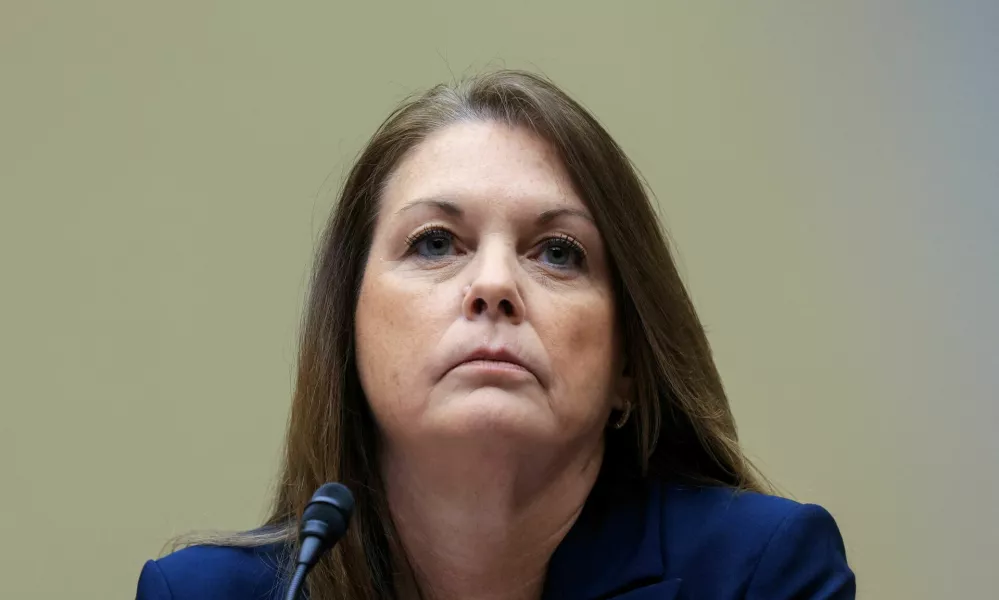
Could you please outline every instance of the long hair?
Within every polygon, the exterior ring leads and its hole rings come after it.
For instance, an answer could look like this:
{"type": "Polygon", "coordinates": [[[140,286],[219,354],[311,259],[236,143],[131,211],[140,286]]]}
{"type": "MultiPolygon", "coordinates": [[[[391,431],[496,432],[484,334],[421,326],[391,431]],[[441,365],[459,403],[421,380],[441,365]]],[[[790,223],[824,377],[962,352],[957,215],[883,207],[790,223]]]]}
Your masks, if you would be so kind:
{"type": "Polygon", "coordinates": [[[296,382],[279,481],[271,515],[260,531],[198,538],[199,543],[251,546],[283,541],[289,557],[295,553],[297,522],[313,491],[325,481],[342,481],[355,492],[356,510],[348,535],[317,566],[310,579],[310,596],[317,600],[377,600],[394,598],[393,531],[378,466],[379,435],[357,376],[354,315],[384,183],[401,158],[434,131],[458,122],[484,120],[525,128],[548,142],[564,163],[579,196],[592,212],[612,263],[617,305],[634,386],[635,411],[625,427],[607,434],[605,468],[642,477],[659,477],[767,492],[770,488],[744,455],[738,443],[735,424],[705,333],[683,284],[643,182],[629,159],[594,117],[547,79],[524,71],[501,70],[451,84],[441,84],[399,106],[374,133],[350,170],[318,247],[301,333],[296,382]]]}

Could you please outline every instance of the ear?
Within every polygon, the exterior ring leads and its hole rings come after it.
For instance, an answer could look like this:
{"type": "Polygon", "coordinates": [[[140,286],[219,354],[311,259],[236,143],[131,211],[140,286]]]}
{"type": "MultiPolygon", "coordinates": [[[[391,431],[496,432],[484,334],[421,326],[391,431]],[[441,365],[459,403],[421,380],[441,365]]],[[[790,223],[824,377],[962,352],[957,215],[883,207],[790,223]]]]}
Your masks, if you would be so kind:
{"type": "Polygon", "coordinates": [[[625,409],[628,404],[634,404],[634,378],[630,362],[626,356],[622,363],[622,368],[617,377],[614,394],[613,409],[621,411],[625,409]]]}

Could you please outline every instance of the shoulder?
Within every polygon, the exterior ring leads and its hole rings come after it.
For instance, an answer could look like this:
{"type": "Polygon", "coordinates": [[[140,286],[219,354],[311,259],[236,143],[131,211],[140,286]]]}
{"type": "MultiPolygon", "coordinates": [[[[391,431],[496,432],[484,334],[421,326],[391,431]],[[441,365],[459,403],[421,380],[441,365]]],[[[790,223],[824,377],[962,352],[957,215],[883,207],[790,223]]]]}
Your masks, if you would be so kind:
{"type": "Polygon", "coordinates": [[[847,564],[844,545],[838,526],[830,513],[821,506],[796,502],[788,499],[723,487],[696,487],[663,483],[659,485],[658,501],[661,512],[660,532],[668,570],[689,581],[701,578],[718,583],[720,577],[735,591],[749,598],[852,598],[854,593],[854,576],[847,564]]]}
{"type": "Polygon", "coordinates": [[[663,533],[688,539],[711,540],[730,544],[742,541],[751,542],[756,538],[769,537],[780,522],[801,512],[819,511],[828,515],[823,508],[813,505],[805,505],[785,498],[720,486],[697,486],[661,483],[658,486],[663,533]]]}
{"type": "Polygon", "coordinates": [[[283,557],[279,544],[252,548],[209,546],[194,546],[180,550],[157,560],[150,560],[144,565],[138,583],[137,600],[203,599],[264,599],[279,598],[283,557]]]}

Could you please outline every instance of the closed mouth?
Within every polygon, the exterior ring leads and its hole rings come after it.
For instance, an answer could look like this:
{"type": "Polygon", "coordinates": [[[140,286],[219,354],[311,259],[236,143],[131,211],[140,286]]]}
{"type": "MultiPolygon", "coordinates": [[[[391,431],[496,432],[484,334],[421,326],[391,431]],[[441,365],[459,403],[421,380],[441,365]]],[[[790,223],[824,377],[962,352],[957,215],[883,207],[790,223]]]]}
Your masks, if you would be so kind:
{"type": "Polygon", "coordinates": [[[491,349],[480,349],[472,353],[451,368],[455,369],[464,366],[488,371],[499,372],[506,371],[511,372],[528,373],[537,378],[536,374],[516,355],[504,349],[495,350],[491,349]]]}

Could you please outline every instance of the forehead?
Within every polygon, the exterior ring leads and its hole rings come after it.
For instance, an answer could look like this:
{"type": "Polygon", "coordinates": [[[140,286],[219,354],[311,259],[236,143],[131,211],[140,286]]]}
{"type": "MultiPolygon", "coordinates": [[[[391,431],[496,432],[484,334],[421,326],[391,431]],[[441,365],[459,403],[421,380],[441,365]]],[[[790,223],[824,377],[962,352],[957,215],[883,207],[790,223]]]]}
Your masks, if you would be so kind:
{"type": "Polygon", "coordinates": [[[440,197],[454,198],[463,202],[492,202],[515,208],[522,207],[557,205],[585,209],[583,203],[574,192],[566,169],[554,150],[548,143],[528,130],[498,123],[477,121],[454,124],[436,132],[415,147],[405,156],[389,179],[385,189],[383,209],[391,213],[407,202],[417,198],[440,197]]]}

